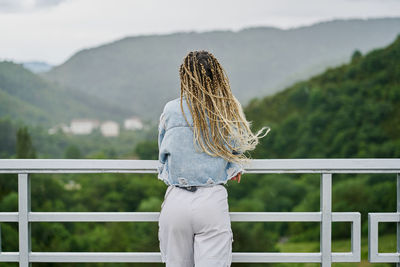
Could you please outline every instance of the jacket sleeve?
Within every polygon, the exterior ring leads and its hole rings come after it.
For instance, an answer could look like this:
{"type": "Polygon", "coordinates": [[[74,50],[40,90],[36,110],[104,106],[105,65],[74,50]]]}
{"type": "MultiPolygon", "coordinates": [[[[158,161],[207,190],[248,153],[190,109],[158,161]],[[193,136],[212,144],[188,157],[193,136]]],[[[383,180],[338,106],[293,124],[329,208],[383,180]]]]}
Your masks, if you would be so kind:
{"type": "Polygon", "coordinates": [[[165,107],[164,110],[161,115],[160,118],[158,128],[158,139],[159,157],[157,169],[158,171],[158,179],[162,180],[165,184],[169,185],[168,178],[168,164],[167,160],[168,154],[165,144],[163,144],[166,131],[166,116],[165,107]]]}
{"type": "Polygon", "coordinates": [[[233,162],[228,162],[227,166],[227,170],[226,171],[228,176],[227,180],[229,180],[233,178],[239,173],[244,173],[244,169],[243,166],[237,163],[233,162]]]}
{"type": "MultiPolygon", "coordinates": [[[[227,166],[227,170],[228,180],[232,179],[233,178],[239,173],[244,173],[244,169],[243,166],[237,163],[233,162],[228,162],[227,166]]],[[[232,152],[232,154],[237,155],[242,154],[242,153],[234,149],[232,152]]],[[[233,142],[231,143],[233,147],[236,147],[235,143],[233,142]]]]}
{"type": "Polygon", "coordinates": [[[166,130],[165,123],[165,112],[163,112],[160,117],[158,129],[158,140],[159,158],[159,162],[163,164],[165,163],[166,159],[166,154],[162,152],[161,147],[165,134],[166,130]]]}

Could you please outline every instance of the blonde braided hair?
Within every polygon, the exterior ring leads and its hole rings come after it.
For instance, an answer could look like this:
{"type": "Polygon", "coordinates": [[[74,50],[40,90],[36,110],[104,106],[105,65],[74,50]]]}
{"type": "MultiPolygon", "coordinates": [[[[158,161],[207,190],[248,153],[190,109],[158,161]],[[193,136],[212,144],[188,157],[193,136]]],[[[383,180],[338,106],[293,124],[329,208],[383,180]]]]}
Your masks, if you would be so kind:
{"type": "Polygon", "coordinates": [[[251,122],[247,121],[241,105],[231,91],[228,78],[225,71],[213,54],[204,50],[192,51],[188,53],[179,69],[181,85],[180,103],[182,112],[185,118],[186,122],[190,125],[186,116],[183,110],[182,101],[183,97],[186,98],[192,116],[194,129],[194,135],[193,142],[196,149],[198,149],[198,143],[202,149],[198,152],[204,152],[211,156],[219,156],[230,162],[243,163],[249,163],[250,159],[246,157],[243,153],[249,150],[254,150],[259,141],[258,139],[267,135],[270,130],[270,127],[263,127],[254,135],[250,128],[251,122]],[[259,136],[264,129],[268,129],[263,136],[259,136]],[[210,125],[210,129],[208,129],[206,118],[208,118],[210,125]]]}

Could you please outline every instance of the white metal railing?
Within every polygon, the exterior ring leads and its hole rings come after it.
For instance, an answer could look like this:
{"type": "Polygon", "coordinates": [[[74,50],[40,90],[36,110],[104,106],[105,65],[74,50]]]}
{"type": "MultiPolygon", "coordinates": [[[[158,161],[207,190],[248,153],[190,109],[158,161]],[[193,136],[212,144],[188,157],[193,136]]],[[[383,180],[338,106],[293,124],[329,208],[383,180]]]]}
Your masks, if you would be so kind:
{"type": "MultiPolygon", "coordinates": [[[[310,253],[289,253],[259,252],[261,253],[234,252],[232,262],[261,262],[312,262],[319,263],[324,267],[331,266],[331,262],[361,262],[361,217],[359,212],[332,212],[332,174],[337,173],[392,173],[397,174],[397,212],[391,213],[369,213],[369,262],[390,262],[400,264],[400,159],[377,159],[253,159],[249,167],[245,169],[245,173],[320,173],[320,212],[230,212],[231,221],[274,222],[320,222],[320,252],[310,253]],[[332,222],[351,222],[351,252],[331,252],[331,228],[332,222]],[[397,253],[378,253],[378,222],[397,222],[397,253]]],[[[33,262],[161,262],[160,252],[31,252],[31,222],[117,222],[158,221],[159,212],[32,212],[30,206],[30,173],[156,173],[158,161],[154,160],[72,160],[50,159],[0,159],[0,173],[18,173],[18,212],[0,212],[0,222],[18,222],[19,228],[19,252],[0,252],[0,262],[19,262],[22,267],[28,266],[33,262]]]]}

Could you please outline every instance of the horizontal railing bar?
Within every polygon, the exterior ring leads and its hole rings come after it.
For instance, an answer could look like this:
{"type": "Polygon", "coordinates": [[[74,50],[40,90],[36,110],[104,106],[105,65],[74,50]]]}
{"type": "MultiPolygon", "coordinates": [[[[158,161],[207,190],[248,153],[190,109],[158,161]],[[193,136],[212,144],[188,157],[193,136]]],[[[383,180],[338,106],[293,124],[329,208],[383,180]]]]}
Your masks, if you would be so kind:
{"type": "Polygon", "coordinates": [[[296,221],[302,221],[313,222],[311,221],[317,222],[321,221],[321,212],[230,212],[231,221],[235,221],[260,222],[260,221],[265,222],[275,222],[296,221]]]}
{"type": "MultiPolygon", "coordinates": [[[[160,252],[29,252],[29,262],[138,262],[161,262],[161,256],[160,252]]],[[[255,263],[270,262],[299,262],[308,263],[310,262],[321,263],[321,252],[303,253],[259,252],[232,252],[232,262],[251,262],[255,263]]],[[[336,253],[332,253],[332,262],[351,262],[352,253],[336,253]]],[[[19,257],[19,252],[4,252],[0,254],[0,261],[3,262],[7,261],[12,262],[17,262],[19,257]]],[[[393,253],[392,257],[397,255],[393,253]]]]}
{"type": "Polygon", "coordinates": [[[30,222],[61,222],[59,221],[68,222],[126,222],[130,221],[135,222],[154,222],[158,221],[160,212],[30,212],[28,217],[30,222]]]}
{"type": "Polygon", "coordinates": [[[360,218],[361,218],[361,213],[359,212],[332,212],[332,221],[339,222],[347,222],[351,220],[351,221],[355,221],[360,218]]]}
{"type": "MultiPolygon", "coordinates": [[[[153,174],[156,172],[153,170],[144,170],[140,169],[130,170],[119,170],[115,169],[111,170],[102,170],[96,169],[90,170],[68,169],[50,170],[52,169],[36,170],[25,170],[19,171],[13,170],[15,171],[1,170],[0,168],[0,174],[29,174],[33,173],[54,174],[83,174],[88,173],[86,174],[103,173],[122,173],[120,174],[127,173],[141,173],[139,174],[146,173],[153,174]]],[[[384,172],[380,172],[378,173],[382,173],[384,172]]]]}
{"type": "MultiPolygon", "coordinates": [[[[245,253],[233,252],[233,262],[262,262],[262,258],[266,259],[270,262],[320,262],[320,253],[245,253]],[[301,261],[292,259],[296,257],[300,257],[301,261]],[[287,261],[282,261],[281,257],[285,257],[287,261]]],[[[99,256],[103,256],[103,258],[108,258],[111,254],[108,252],[92,252],[88,253],[84,252],[31,252],[29,256],[30,262],[76,262],[80,261],[89,262],[93,262],[93,257],[97,261],[99,260],[99,256]],[[65,257],[79,257],[77,258],[65,260],[65,257]]],[[[132,262],[132,260],[139,262],[161,262],[161,257],[159,252],[137,252],[131,253],[127,252],[119,253],[113,252],[111,256],[122,257],[123,261],[121,262],[132,262]]],[[[0,255],[0,262],[19,262],[19,252],[2,252],[0,255]]],[[[351,262],[352,253],[332,253],[332,262],[351,262]]],[[[105,263],[105,260],[100,261],[105,263]]],[[[113,259],[112,262],[116,262],[113,259]]]]}
{"type": "Polygon", "coordinates": [[[321,261],[321,252],[309,253],[293,253],[259,252],[255,252],[251,253],[243,252],[232,252],[232,262],[258,263],[277,262],[283,263],[284,262],[295,262],[302,263],[300,262],[307,263],[311,262],[320,263],[321,261]]]}
{"type": "Polygon", "coordinates": [[[353,252],[332,252],[332,262],[360,262],[360,260],[358,257],[357,258],[353,252]]]}
{"type": "MultiPolygon", "coordinates": [[[[31,252],[29,256],[29,261],[32,262],[161,262],[161,254],[158,252],[121,252],[123,253],[115,252],[31,252]]],[[[321,253],[276,253],[272,252],[268,253],[258,253],[232,252],[232,262],[295,262],[321,262],[321,253]]]]}
{"type": "MultiPolygon", "coordinates": [[[[142,174],[146,173],[153,174],[157,172],[153,170],[142,170],[138,169],[132,170],[75,170],[71,169],[49,170],[31,170],[15,171],[1,170],[0,168],[0,174],[29,174],[33,173],[52,174],[85,174],[106,173],[129,174],[137,173],[142,174]]],[[[337,170],[331,169],[309,170],[258,170],[244,169],[244,173],[261,174],[271,174],[294,173],[312,173],[318,174],[323,173],[327,173],[358,174],[374,174],[372,173],[381,174],[386,174],[395,173],[399,171],[394,169],[386,170],[337,170]]]]}
{"type": "Polygon", "coordinates": [[[379,222],[400,222],[400,213],[395,213],[383,212],[381,213],[368,213],[368,215],[373,217],[373,218],[379,222]]]}
{"type": "MultiPolygon", "coordinates": [[[[352,173],[400,173],[400,159],[386,158],[324,159],[319,158],[313,159],[252,159],[249,165],[245,166],[245,172],[250,173],[352,173]]],[[[78,159],[0,159],[0,173],[157,173],[158,160],[132,160],[78,159]]]]}
{"type": "Polygon", "coordinates": [[[161,256],[160,252],[31,252],[29,256],[29,261],[32,262],[161,262],[161,256]]]}
{"type": "Polygon", "coordinates": [[[18,222],[18,212],[0,212],[0,222],[18,222]]]}
{"type": "Polygon", "coordinates": [[[19,260],[19,252],[1,252],[0,255],[0,262],[18,262],[19,260]]]}
{"type": "Polygon", "coordinates": [[[378,257],[375,259],[371,259],[370,262],[373,263],[399,263],[400,261],[400,253],[378,253],[376,256],[378,257]]]}
{"type": "MultiPolygon", "coordinates": [[[[29,222],[84,222],[100,222],[104,221],[111,222],[117,222],[122,221],[126,222],[130,221],[135,222],[141,222],[145,221],[150,222],[156,222],[159,218],[159,212],[28,212],[28,218],[29,222]]],[[[246,222],[296,222],[300,221],[309,222],[317,222],[321,221],[321,212],[229,212],[231,221],[246,222]]],[[[360,216],[360,212],[332,212],[332,221],[339,222],[353,221],[360,216]]]]}

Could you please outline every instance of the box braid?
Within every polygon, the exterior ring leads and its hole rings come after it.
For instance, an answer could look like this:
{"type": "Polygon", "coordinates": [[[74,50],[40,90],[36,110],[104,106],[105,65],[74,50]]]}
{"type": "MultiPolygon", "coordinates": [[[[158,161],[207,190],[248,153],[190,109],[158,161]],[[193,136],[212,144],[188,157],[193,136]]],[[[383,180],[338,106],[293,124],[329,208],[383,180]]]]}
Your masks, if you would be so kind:
{"type": "Polygon", "coordinates": [[[180,96],[181,100],[181,109],[187,123],[190,125],[183,110],[182,102],[182,98],[185,97],[189,105],[194,127],[193,131],[194,135],[193,142],[198,152],[202,151],[211,156],[219,156],[231,162],[242,163],[249,163],[249,159],[244,155],[244,151],[253,150],[259,142],[259,138],[266,136],[271,129],[268,127],[264,127],[257,132],[257,134],[253,134],[250,128],[252,122],[246,120],[241,104],[232,93],[226,72],[212,53],[202,50],[199,51],[192,51],[188,53],[179,69],[181,88],[180,96]],[[266,133],[260,137],[263,129],[267,129],[266,133]],[[209,121],[210,125],[210,130],[208,127],[206,117],[209,121]]]}

